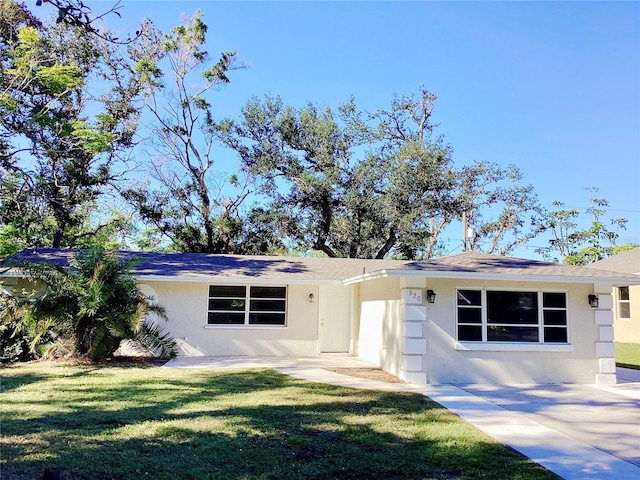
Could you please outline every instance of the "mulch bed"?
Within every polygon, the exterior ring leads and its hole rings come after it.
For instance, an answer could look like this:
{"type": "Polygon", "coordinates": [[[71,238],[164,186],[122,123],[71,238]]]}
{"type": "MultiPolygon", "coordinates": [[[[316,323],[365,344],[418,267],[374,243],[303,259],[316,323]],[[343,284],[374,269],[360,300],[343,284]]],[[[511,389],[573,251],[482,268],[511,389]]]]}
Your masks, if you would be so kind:
{"type": "Polygon", "coordinates": [[[170,360],[166,358],[139,356],[116,356],[104,359],[99,362],[100,365],[118,367],[139,366],[162,366],[170,360]]]}
{"type": "Polygon", "coordinates": [[[327,368],[326,370],[344,375],[360,378],[386,382],[389,383],[404,383],[397,377],[378,368],[358,368],[338,367],[336,368],[327,368]]]}

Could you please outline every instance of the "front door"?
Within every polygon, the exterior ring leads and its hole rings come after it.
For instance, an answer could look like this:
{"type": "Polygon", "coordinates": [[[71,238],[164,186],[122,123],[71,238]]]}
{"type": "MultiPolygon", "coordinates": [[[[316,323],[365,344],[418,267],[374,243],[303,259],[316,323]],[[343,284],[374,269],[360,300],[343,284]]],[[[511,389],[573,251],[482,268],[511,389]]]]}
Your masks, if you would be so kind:
{"type": "Polygon", "coordinates": [[[320,286],[319,294],[320,348],[321,353],[349,353],[351,334],[351,309],[352,287],[334,286],[320,286]]]}

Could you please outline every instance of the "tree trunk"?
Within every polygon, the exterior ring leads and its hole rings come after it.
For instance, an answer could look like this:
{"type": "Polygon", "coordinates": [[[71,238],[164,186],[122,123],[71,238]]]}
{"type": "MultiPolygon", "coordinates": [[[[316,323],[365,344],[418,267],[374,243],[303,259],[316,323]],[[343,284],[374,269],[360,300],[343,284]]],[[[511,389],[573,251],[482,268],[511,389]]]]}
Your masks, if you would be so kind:
{"type": "Polygon", "coordinates": [[[383,259],[386,254],[391,250],[396,243],[397,239],[394,227],[389,228],[389,235],[383,247],[377,253],[375,259],[383,259]]]}

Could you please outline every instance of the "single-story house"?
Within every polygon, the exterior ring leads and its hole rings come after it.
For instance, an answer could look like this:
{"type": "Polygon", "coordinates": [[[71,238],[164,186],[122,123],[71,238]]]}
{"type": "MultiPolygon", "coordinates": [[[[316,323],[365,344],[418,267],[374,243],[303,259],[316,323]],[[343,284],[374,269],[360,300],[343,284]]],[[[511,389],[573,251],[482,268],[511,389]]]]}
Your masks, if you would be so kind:
{"type": "MultiPolygon", "coordinates": [[[[134,271],[142,290],[165,306],[170,320],[164,326],[179,342],[182,355],[315,356],[334,352],[358,356],[407,381],[419,383],[615,383],[612,287],[640,284],[640,277],[601,270],[469,252],[423,261],[367,260],[328,258],[218,255],[168,253],[122,252],[123,256],[141,259],[134,271]]],[[[70,251],[43,249],[19,253],[14,259],[67,264],[70,251]]],[[[20,272],[4,272],[4,283],[19,286],[20,272]]]]}
{"type": "MultiPolygon", "coordinates": [[[[640,285],[615,286],[612,292],[614,303],[614,341],[626,343],[640,343],[640,285]]],[[[605,259],[592,263],[590,267],[624,274],[640,276],[640,246],[630,250],[614,255],[605,259]]]]}

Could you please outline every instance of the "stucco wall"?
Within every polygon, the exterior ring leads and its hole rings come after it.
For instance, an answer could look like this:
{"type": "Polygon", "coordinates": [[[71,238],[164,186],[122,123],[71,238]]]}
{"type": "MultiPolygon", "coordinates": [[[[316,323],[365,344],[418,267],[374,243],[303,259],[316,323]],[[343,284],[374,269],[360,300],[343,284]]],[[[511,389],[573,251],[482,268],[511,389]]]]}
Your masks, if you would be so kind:
{"type": "Polygon", "coordinates": [[[310,303],[308,299],[310,292],[318,299],[318,286],[288,286],[287,297],[287,325],[283,327],[215,326],[206,326],[208,298],[208,283],[174,282],[142,282],[155,290],[159,302],[166,308],[169,320],[162,326],[178,340],[183,355],[294,355],[304,356],[316,355],[318,351],[318,302],[310,303]]]}
{"type": "Polygon", "coordinates": [[[381,367],[384,370],[397,375],[399,371],[400,359],[400,283],[398,278],[385,278],[374,281],[358,283],[359,316],[357,344],[357,356],[381,367]]]}
{"type": "Polygon", "coordinates": [[[614,309],[614,338],[616,342],[633,343],[640,343],[640,285],[629,286],[630,312],[630,318],[621,320],[618,318],[617,289],[614,289],[614,309]]]}
{"type": "Polygon", "coordinates": [[[560,383],[564,382],[583,383],[594,383],[599,370],[599,362],[596,356],[595,345],[599,334],[598,327],[594,323],[594,313],[587,301],[588,294],[593,292],[593,285],[587,284],[582,285],[530,283],[462,281],[458,280],[429,280],[427,286],[437,292],[436,303],[427,305],[427,319],[423,329],[427,343],[427,352],[423,359],[429,383],[560,383]],[[455,293],[456,287],[494,287],[541,290],[567,290],[569,340],[573,350],[569,352],[537,351],[463,351],[455,350],[456,336],[456,310],[455,293]]]}

